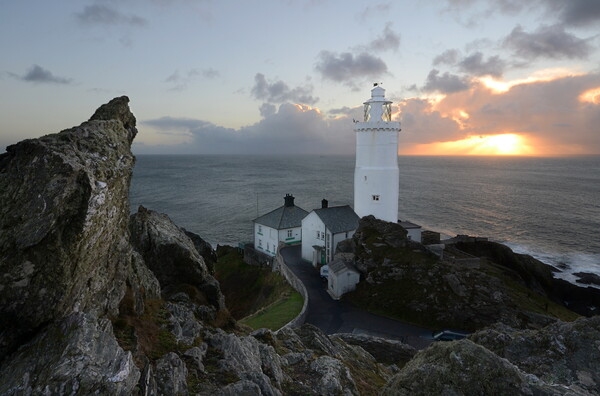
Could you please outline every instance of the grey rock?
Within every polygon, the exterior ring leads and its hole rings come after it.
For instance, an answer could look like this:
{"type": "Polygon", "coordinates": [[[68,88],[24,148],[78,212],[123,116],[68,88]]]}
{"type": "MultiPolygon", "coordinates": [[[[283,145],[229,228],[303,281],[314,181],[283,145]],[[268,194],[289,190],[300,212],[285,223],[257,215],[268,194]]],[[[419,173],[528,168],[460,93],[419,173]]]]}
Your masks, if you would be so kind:
{"type": "Polygon", "coordinates": [[[210,274],[203,259],[197,251],[193,243],[183,230],[175,225],[167,215],[158,213],[140,206],[137,213],[133,214],[130,221],[131,239],[133,246],[142,256],[146,264],[155,275],[159,281],[164,294],[169,295],[181,291],[187,292],[200,306],[207,303],[219,310],[225,308],[224,299],[218,283],[210,274]],[[182,285],[190,285],[193,289],[187,288],[181,289],[182,285]]]}
{"type": "Polygon", "coordinates": [[[127,285],[130,289],[132,293],[133,305],[133,314],[140,315],[144,314],[144,301],[147,299],[158,299],[161,297],[160,284],[152,272],[146,266],[141,256],[138,252],[132,251],[131,265],[128,274],[127,281],[127,285]]]}
{"type": "Polygon", "coordinates": [[[550,325],[540,330],[517,330],[502,326],[483,330],[468,337],[473,341],[484,346],[501,357],[507,359],[524,371],[535,375],[545,382],[583,389],[593,394],[600,394],[600,316],[589,318],[581,318],[573,322],[558,322],[550,325]]]}
{"type": "Polygon", "coordinates": [[[217,256],[216,252],[208,242],[207,242],[198,235],[183,228],[182,229],[185,233],[192,241],[197,251],[202,257],[210,273],[214,275],[214,266],[217,261],[217,256]]]}
{"type": "Polygon", "coordinates": [[[156,363],[156,379],[158,394],[161,395],[188,395],[187,384],[187,376],[188,372],[185,363],[181,360],[177,354],[173,352],[169,352],[158,360],[156,363]]]}
{"type": "Polygon", "coordinates": [[[0,357],[13,350],[43,324],[63,318],[76,311],[86,311],[116,315],[119,303],[125,292],[125,280],[131,255],[127,231],[129,213],[128,194],[134,158],[130,150],[131,142],[136,133],[135,119],[129,110],[127,97],[120,97],[101,107],[91,119],[77,127],[36,139],[29,139],[8,147],[6,153],[0,155],[0,264],[0,349],[0,357]]]}
{"type": "Polygon", "coordinates": [[[333,358],[330,356],[321,356],[313,361],[310,365],[310,367],[319,378],[317,387],[320,395],[334,396],[335,395],[357,395],[359,394],[353,379],[348,368],[341,363],[338,359],[333,358]]]}
{"type": "Polygon", "coordinates": [[[217,394],[224,396],[262,396],[263,394],[259,386],[251,381],[245,380],[241,380],[237,382],[226,386],[217,394]]]}
{"type": "Polygon", "coordinates": [[[564,389],[545,384],[533,375],[526,375],[517,367],[505,359],[499,357],[487,349],[468,340],[462,340],[453,342],[439,342],[420,352],[397,374],[388,383],[382,391],[381,395],[466,395],[552,395],[567,394],[564,389]]]}
{"type": "Polygon", "coordinates": [[[123,351],[115,340],[110,322],[105,319],[98,320],[93,314],[75,313],[64,319],[53,323],[28,343],[24,345],[0,367],[0,395],[88,395],[93,394],[128,395],[132,393],[140,377],[140,370],[135,366],[130,352],[123,351]]]}
{"type": "Polygon", "coordinates": [[[200,372],[204,372],[205,368],[204,367],[203,360],[206,355],[208,346],[206,343],[202,343],[197,347],[193,347],[187,350],[183,353],[186,357],[190,358],[194,364],[194,368],[200,372]]]}
{"type": "Polygon", "coordinates": [[[166,305],[167,311],[172,315],[170,315],[168,328],[175,337],[178,342],[188,345],[192,345],[196,339],[196,338],[200,336],[203,328],[202,324],[197,320],[194,314],[194,304],[182,302],[175,303],[169,301],[166,305]]]}
{"type": "Polygon", "coordinates": [[[403,365],[411,359],[417,353],[416,349],[409,345],[398,341],[367,335],[357,334],[342,333],[335,334],[331,337],[338,337],[348,344],[362,347],[366,351],[372,355],[378,362],[388,364],[403,365]]]}
{"type": "Polygon", "coordinates": [[[140,390],[140,396],[158,396],[158,390],[154,373],[153,367],[149,359],[144,356],[142,359],[143,363],[143,367],[138,385],[140,390]]]}

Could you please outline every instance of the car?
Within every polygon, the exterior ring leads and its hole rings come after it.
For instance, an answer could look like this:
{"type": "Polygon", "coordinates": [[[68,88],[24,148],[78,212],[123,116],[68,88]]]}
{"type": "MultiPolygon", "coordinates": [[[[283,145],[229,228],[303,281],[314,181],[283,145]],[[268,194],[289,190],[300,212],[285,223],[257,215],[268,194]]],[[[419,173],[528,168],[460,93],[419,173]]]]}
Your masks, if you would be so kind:
{"type": "Polygon", "coordinates": [[[451,341],[463,339],[467,336],[469,335],[469,333],[461,331],[449,330],[443,330],[441,331],[431,333],[434,340],[435,341],[451,341]]]}
{"type": "Polygon", "coordinates": [[[322,279],[327,280],[328,278],[329,270],[329,266],[327,265],[325,265],[320,268],[320,275],[322,279]]]}

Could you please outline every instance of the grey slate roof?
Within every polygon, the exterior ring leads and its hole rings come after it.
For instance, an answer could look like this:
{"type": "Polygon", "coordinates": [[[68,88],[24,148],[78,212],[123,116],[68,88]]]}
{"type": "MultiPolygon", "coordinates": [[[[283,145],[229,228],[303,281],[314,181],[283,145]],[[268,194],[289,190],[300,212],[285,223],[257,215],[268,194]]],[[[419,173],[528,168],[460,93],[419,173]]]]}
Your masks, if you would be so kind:
{"type": "Polygon", "coordinates": [[[332,273],[338,274],[346,270],[347,270],[358,273],[358,272],[353,265],[340,258],[337,258],[328,264],[329,268],[329,271],[332,273]]]}
{"type": "Polygon", "coordinates": [[[274,210],[253,220],[256,223],[279,230],[282,229],[301,227],[301,220],[309,213],[297,206],[282,206],[274,210]]]}
{"type": "Polygon", "coordinates": [[[342,232],[358,229],[359,217],[349,205],[316,209],[314,211],[324,223],[327,228],[334,234],[342,232]]]}

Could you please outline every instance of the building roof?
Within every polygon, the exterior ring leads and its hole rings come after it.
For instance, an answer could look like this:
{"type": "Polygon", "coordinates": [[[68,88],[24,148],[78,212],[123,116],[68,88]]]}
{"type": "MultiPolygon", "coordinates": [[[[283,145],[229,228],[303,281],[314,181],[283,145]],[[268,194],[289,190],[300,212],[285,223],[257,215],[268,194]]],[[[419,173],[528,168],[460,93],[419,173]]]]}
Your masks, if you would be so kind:
{"type": "Polygon", "coordinates": [[[334,234],[342,232],[358,229],[359,217],[349,205],[341,206],[316,209],[314,211],[323,222],[328,230],[334,234]]]}
{"type": "Polygon", "coordinates": [[[353,265],[340,258],[337,258],[328,264],[330,273],[339,274],[343,272],[348,270],[353,272],[358,273],[358,272],[354,267],[353,265]]]}
{"type": "Polygon", "coordinates": [[[309,213],[298,206],[285,206],[285,205],[276,209],[253,220],[256,223],[279,230],[282,229],[300,227],[302,219],[309,213]]]}
{"type": "Polygon", "coordinates": [[[407,221],[400,221],[397,223],[405,229],[412,229],[421,228],[421,226],[411,222],[407,221]]]}

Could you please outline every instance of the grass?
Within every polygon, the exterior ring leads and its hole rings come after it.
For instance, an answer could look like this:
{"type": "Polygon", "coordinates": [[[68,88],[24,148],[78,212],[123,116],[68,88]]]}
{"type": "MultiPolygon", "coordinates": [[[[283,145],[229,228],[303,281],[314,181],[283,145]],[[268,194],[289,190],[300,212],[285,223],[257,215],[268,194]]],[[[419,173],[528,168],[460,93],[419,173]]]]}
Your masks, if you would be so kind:
{"type": "Polygon", "coordinates": [[[246,325],[254,329],[264,328],[268,328],[272,330],[276,330],[282,327],[297,316],[301,310],[303,305],[303,298],[298,292],[294,291],[279,300],[255,314],[241,320],[241,323],[246,325]]]}
{"type": "Polygon", "coordinates": [[[231,315],[238,321],[282,299],[283,296],[291,296],[295,291],[279,273],[273,272],[268,268],[253,266],[244,263],[242,254],[234,248],[227,246],[219,246],[217,253],[218,258],[215,267],[215,277],[219,281],[222,292],[225,296],[225,301],[231,315]]]}

